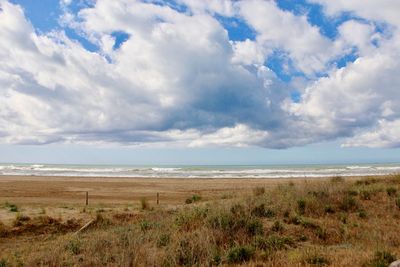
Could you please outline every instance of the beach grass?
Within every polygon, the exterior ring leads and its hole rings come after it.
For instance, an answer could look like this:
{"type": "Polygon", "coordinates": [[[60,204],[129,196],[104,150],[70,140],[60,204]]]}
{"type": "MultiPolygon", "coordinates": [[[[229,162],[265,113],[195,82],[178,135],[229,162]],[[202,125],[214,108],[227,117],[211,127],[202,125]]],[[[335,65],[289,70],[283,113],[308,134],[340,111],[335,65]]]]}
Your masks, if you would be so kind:
{"type": "Polygon", "coordinates": [[[32,217],[17,211],[12,224],[0,223],[1,248],[0,253],[0,266],[223,266],[227,265],[260,266],[388,266],[390,262],[400,257],[400,175],[382,177],[347,179],[338,176],[331,179],[282,183],[275,185],[257,186],[247,193],[224,197],[205,199],[196,194],[182,199],[182,204],[165,206],[150,205],[143,197],[135,208],[124,209],[108,207],[86,207],[84,218],[54,218],[45,214],[32,217]],[[90,225],[83,230],[77,231],[90,219],[90,225]]]}

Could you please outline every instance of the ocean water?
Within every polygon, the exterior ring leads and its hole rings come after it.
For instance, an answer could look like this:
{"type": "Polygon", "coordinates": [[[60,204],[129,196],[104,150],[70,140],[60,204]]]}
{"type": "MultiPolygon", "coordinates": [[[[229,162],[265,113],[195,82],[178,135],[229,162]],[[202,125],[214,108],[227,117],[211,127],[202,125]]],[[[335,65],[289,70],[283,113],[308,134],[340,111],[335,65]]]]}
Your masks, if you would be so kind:
{"type": "Polygon", "coordinates": [[[368,164],[346,165],[259,165],[249,166],[230,165],[222,166],[147,166],[93,165],[65,165],[43,164],[0,164],[0,175],[20,175],[43,176],[72,176],[95,177],[126,177],[171,178],[287,178],[347,176],[383,175],[400,173],[400,163],[396,164],[368,164]]]}

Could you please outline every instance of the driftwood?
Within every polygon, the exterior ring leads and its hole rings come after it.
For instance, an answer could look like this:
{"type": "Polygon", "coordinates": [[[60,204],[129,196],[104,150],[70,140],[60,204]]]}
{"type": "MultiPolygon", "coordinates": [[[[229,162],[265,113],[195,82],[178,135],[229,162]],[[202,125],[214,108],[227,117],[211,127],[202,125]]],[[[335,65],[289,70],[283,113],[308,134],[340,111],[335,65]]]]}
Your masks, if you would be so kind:
{"type": "Polygon", "coordinates": [[[75,235],[79,234],[81,232],[91,225],[95,220],[96,219],[93,219],[91,220],[83,226],[76,232],[73,234],[75,235]]]}

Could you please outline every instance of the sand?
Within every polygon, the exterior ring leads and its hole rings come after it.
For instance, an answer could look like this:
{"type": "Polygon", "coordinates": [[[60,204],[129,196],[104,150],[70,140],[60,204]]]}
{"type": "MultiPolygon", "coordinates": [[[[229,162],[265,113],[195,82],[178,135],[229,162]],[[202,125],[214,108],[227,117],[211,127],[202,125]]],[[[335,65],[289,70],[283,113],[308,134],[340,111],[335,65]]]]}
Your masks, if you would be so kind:
{"type": "Polygon", "coordinates": [[[267,179],[259,178],[255,179],[229,178],[224,179],[218,178],[214,179],[192,178],[188,179],[176,178],[121,178],[99,177],[54,177],[32,176],[0,176],[0,221],[9,222],[15,218],[15,212],[10,212],[5,205],[6,202],[16,204],[20,212],[32,216],[43,214],[61,217],[80,217],[85,204],[86,190],[89,194],[89,208],[106,209],[106,208],[133,209],[139,207],[141,198],[146,198],[150,205],[155,206],[157,193],[159,193],[160,206],[175,206],[184,204],[185,200],[195,194],[200,195],[203,200],[212,200],[251,192],[256,187],[266,187],[288,182],[308,182],[312,180],[320,180],[324,178],[296,179],[267,179]]]}

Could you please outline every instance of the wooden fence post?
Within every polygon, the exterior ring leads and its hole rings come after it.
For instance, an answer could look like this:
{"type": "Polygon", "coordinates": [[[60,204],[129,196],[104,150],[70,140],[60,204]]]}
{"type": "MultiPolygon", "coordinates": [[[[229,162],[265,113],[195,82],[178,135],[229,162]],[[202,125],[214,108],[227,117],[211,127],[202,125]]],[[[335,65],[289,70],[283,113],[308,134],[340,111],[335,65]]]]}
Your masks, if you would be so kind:
{"type": "Polygon", "coordinates": [[[159,193],[157,191],[157,205],[159,205],[159,193]]]}
{"type": "Polygon", "coordinates": [[[86,207],[88,205],[89,195],[88,196],[88,191],[86,191],[86,207]]]}

